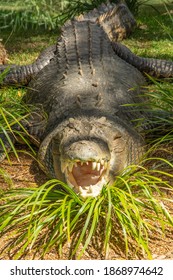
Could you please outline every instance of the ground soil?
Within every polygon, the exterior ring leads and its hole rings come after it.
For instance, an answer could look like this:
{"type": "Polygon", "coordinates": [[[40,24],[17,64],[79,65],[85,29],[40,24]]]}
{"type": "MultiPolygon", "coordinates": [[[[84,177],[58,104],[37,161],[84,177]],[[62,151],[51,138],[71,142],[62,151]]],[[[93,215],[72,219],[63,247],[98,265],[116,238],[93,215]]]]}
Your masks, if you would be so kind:
{"type": "MultiPolygon", "coordinates": [[[[16,160],[15,156],[11,154],[11,164],[5,159],[0,167],[10,174],[10,178],[13,183],[12,188],[25,188],[38,186],[43,183],[46,182],[47,178],[37,165],[36,161],[34,161],[32,157],[24,153],[20,153],[20,162],[16,160]]],[[[150,239],[150,248],[154,259],[173,259],[173,229],[167,229],[164,236],[158,228],[151,234],[150,239]]],[[[120,249],[120,246],[111,246],[109,255],[107,259],[147,259],[148,257],[142,254],[135,254],[134,250],[130,253],[128,257],[125,255],[124,251],[120,249]]],[[[104,259],[105,257],[102,251],[93,244],[90,244],[87,251],[83,256],[82,259],[104,259]]],[[[3,236],[0,240],[0,259],[13,259],[13,253],[8,251],[8,249],[4,250],[5,247],[8,246],[9,236],[3,236]]],[[[63,248],[63,255],[59,256],[55,249],[45,255],[44,259],[68,259],[70,247],[66,243],[63,248]]],[[[22,258],[27,259],[40,259],[40,254],[30,251],[22,258]]],[[[0,185],[3,190],[7,190],[9,188],[9,184],[7,184],[2,176],[0,176],[0,185]]],[[[167,206],[169,211],[173,214],[172,204],[168,202],[167,206]]],[[[171,193],[167,193],[168,198],[171,198],[171,193]]],[[[133,239],[132,241],[132,248],[133,246],[133,239]]],[[[116,235],[116,229],[115,232],[116,235]]]]}

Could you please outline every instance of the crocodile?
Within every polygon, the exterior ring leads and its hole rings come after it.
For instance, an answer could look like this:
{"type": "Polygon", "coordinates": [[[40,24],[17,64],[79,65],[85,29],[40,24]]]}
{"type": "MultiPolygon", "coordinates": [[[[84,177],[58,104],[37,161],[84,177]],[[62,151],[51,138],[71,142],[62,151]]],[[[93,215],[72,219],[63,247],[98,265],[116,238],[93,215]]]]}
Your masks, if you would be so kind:
{"type": "MultiPolygon", "coordinates": [[[[173,77],[173,63],[169,61],[138,57],[119,42],[131,33],[136,24],[135,19],[123,1],[118,1],[117,4],[109,3],[100,5],[97,9],[67,21],[61,29],[61,34],[58,39],[56,45],[50,47],[43,52],[33,64],[20,66],[11,65],[1,85],[27,85],[28,89],[23,101],[31,107],[32,111],[25,124],[25,128],[38,145],[38,160],[42,169],[52,178],[56,178],[68,184],[75,192],[83,197],[98,196],[105,186],[114,182],[117,175],[125,171],[130,164],[138,163],[142,157],[145,149],[145,133],[149,116],[145,110],[127,105],[136,103],[145,105],[145,96],[142,97],[143,87],[146,83],[144,73],[157,77],[173,77]],[[135,120],[144,119],[144,124],[137,126],[135,120]]],[[[0,72],[5,71],[7,64],[0,67],[0,72]]]]}

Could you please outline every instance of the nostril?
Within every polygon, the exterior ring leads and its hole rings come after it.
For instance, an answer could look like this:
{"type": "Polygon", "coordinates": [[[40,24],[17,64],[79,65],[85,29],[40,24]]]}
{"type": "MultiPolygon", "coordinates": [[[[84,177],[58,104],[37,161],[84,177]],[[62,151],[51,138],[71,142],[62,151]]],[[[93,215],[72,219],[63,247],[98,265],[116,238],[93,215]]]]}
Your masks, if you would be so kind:
{"type": "Polygon", "coordinates": [[[105,142],[101,141],[95,142],[91,140],[81,140],[77,141],[67,145],[68,146],[63,147],[62,152],[64,158],[67,158],[67,160],[75,161],[76,160],[83,162],[91,161],[95,161],[98,162],[101,158],[105,159],[110,160],[110,152],[108,146],[105,142]]]}

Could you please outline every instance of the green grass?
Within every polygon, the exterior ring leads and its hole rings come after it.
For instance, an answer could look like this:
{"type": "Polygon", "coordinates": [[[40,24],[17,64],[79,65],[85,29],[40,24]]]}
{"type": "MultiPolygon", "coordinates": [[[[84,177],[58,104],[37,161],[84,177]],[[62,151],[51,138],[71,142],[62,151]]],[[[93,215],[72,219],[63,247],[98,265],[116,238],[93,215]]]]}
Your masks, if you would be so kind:
{"type": "MultiPolygon", "coordinates": [[[[13,188],[6,192],[2,192],[0,211],[0,230],[2,238],[9,235],[9,246],[5,249],[12,254],[14,259],[25,258],[25,254],[32,250],[38,252],[42,258],[55,247],[61,258],[65,244],[70,245],[69,258],[81,258],[91,244],[99,243],[106,259],[109,257],[109,252],[113,247],[124,253],[124,257],[140,256],[144,251],[148,258],[152,258],[150,250],[149,238],[155,231],[156,223],[161,234],[166,233],[166,229],[173,226],[173,220],[167,205],[173,201],[165,194],[169,190],[172,195],[173,169],[172,151],[169,147],[173,142],[173,115],[163,116],[154,120],[159,125],[165,124],[165,136],[155,135],[154,139],[150,139],[147,156],[139,166],[130,166],[128,172],[116,178],[114,185],[104,188],[101,195],[97,198],[89,198],[85,200],[79,197],[67,186],[56,180],[51,180],[36,188],[14,189],[13,183],[8,172],[0,167],[0,176],[13,188]],[[66,192],[54,188],[58,184],[63,185],[66,192]]],[[[160,1],[155,1],[159,12],[152,8],[147,12],[141,8],[138,18],[139,27],[131,37],[123,42],[137,54],[143,56],[173,59],[172,37],[173,39],[171,16],[160,1]]],[[[24,64],[32,62],[43,48],[56,42],[57,31],[48,31],[41,29],[26,32],[21,29],[19,32],[4,30],[1,36],[9,52],[9,59],[11,63],[24,64]]],[[[29,113],[29,109],[19,103],[26,89],[3,88],[0,95],[0,123],[2,131],[10,131],[12,125],[17,124],[22,126],[21,120],[29,113]]],[[[153,85],[149,85],[146,89],[152,112],[162,109],[165,113],[172,112],[173,98],[172,85],[169,83],[152,80],[153,85]]],[[[19,156],[14,144],[12,148],[18,160],[19,156]]],[[[34,152],[30,146],[32,156],[34,152]]]]}
{"type": "MultiPolygon", "coordinates": [[[[81,259],[88,246],[95,239],[102,243],[102,248],[105,259],[109,257],[109,248],[115,246],[122,251],[122,246],[127,259],[131,248],[131,241],[135,248],[133,253],[138,255],[142,251],[146,253],[148,258],[152,258],[148,243],[149,235],[155,231],[154,224],[164,232],[168,226],[173,226],[173,219],[167,209],[166,203],[173,201],[165,196],[164,191],[173,189],[167,182],[154,175],[160,173],[162,176],[161,171],[155,170],[148,171],[143,167],[132,166],[130,173],[117,178],[114,185],[105,187],[99,197],[95,198],[88,198],[84,200],[79,197],[66,185],[56,180],[52,180],[43,185],[38,188],[21,189],[8,191],[2,197],[3,204],[0,207],[1,236],[10,233],[14,236],[9,240],[8,250],[15,260],[24,257],[28,250],[35,252],[39,252],[41,258],[54,247],[62,258],[64,244],[68,243],[72,248],[69,253],[69,259],[77,258],[81,259]],[[58,184],[62,185],[66,192],[54,188],[58,184]],[[18,247],[17,251],[13,250],[18,247]]],[[[164,172],[164,176],[173,179],[173,175],[164,172]]]]}
{"type": "Polygon", "coordinates": [[[21,97],[25,91],[21,89],[17,90],[10,88],[8,91],[4,90],[1,91],[0,96],[0,133],[1,135],[0,142],[2,150],[6,156],[9,162],[10,163],[11,163],[9,154],[9,150],[13,151],[14,154],[17,160],[19,160],[19,157],[17,151],[15,147],[14,142],[19,140],[19,139],[29,147],[33,155],[35,155],[35,151],[34,150],[27,139],[27,135],[29,139],[29,135],[25,128],[23,122],[27,117],[29,115],[30,111],[29,107],[26,107],[26,105],[21,103],[21,97]],[[3,133],[4,137],[1,137],[3,133]]]}
{"type": "MultiPolygon", "coordinates": [[[[53,0],[24,0],[21,4],[20,0],[7,0],[0,3],[0,30],[9,29],[15,30],[22,29],[24,30],[41,28],[51,30],[55,29],[62,24],[68,19],[75,15],[80,14],[84,11],[88,11],[95,8],[103,2],[106,2],[106,0],[60,0],[62,1],[57,0],[51,1],[53,0]]],[[[149,0],[125,0],[130,9],[136,14],[140,5],[148,1],[149,0]]],[[[117,0],[111,1],[117,3],[117,0]]]]}
{"type": "Polygon", "coordinates": [[[163,59],[168,59],[173,60],[173,39],[172,41],[173,35],[173,18],[169,11],[173,8],[173,5],[167,6],[163,4],[158,7],[156,4],[157,11],[152,8],[141,8],[139,15],[137,17],[138,26],[137,28],[130,38],[126,39],[124,43],[134,52],[138,55],[146,57],[151,57],[163,59]]]}

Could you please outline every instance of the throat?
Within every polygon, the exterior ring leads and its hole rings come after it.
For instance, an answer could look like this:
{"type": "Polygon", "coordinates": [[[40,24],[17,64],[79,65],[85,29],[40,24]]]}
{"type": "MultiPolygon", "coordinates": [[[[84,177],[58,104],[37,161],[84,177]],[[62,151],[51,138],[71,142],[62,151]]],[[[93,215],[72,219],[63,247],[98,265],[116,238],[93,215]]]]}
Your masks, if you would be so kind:
{"type": "Polygon", "coordinates": [[[74,188],[74,190],[81,194],[83,197],[92,196],[97,196],[100,192],[103,187],[107,182],[108,167],[108,163],[103,160],[99,161],[101,162],[90,161],[84,162],[80,161],[76,161],[73,163],[69,163],[66,168],[65,171],[66,180],[70,187],[74,188]]]}
{"type": "Polygon", "coordinates": [[[79,186],[83,187],[97,184],[100,180],[104,170],[104,168],[101,164],[97,163],[94,166],[92,162],[82,163],[81,162],[79,163],[73,167],[72,174],[78,186],[79,186]]]}

